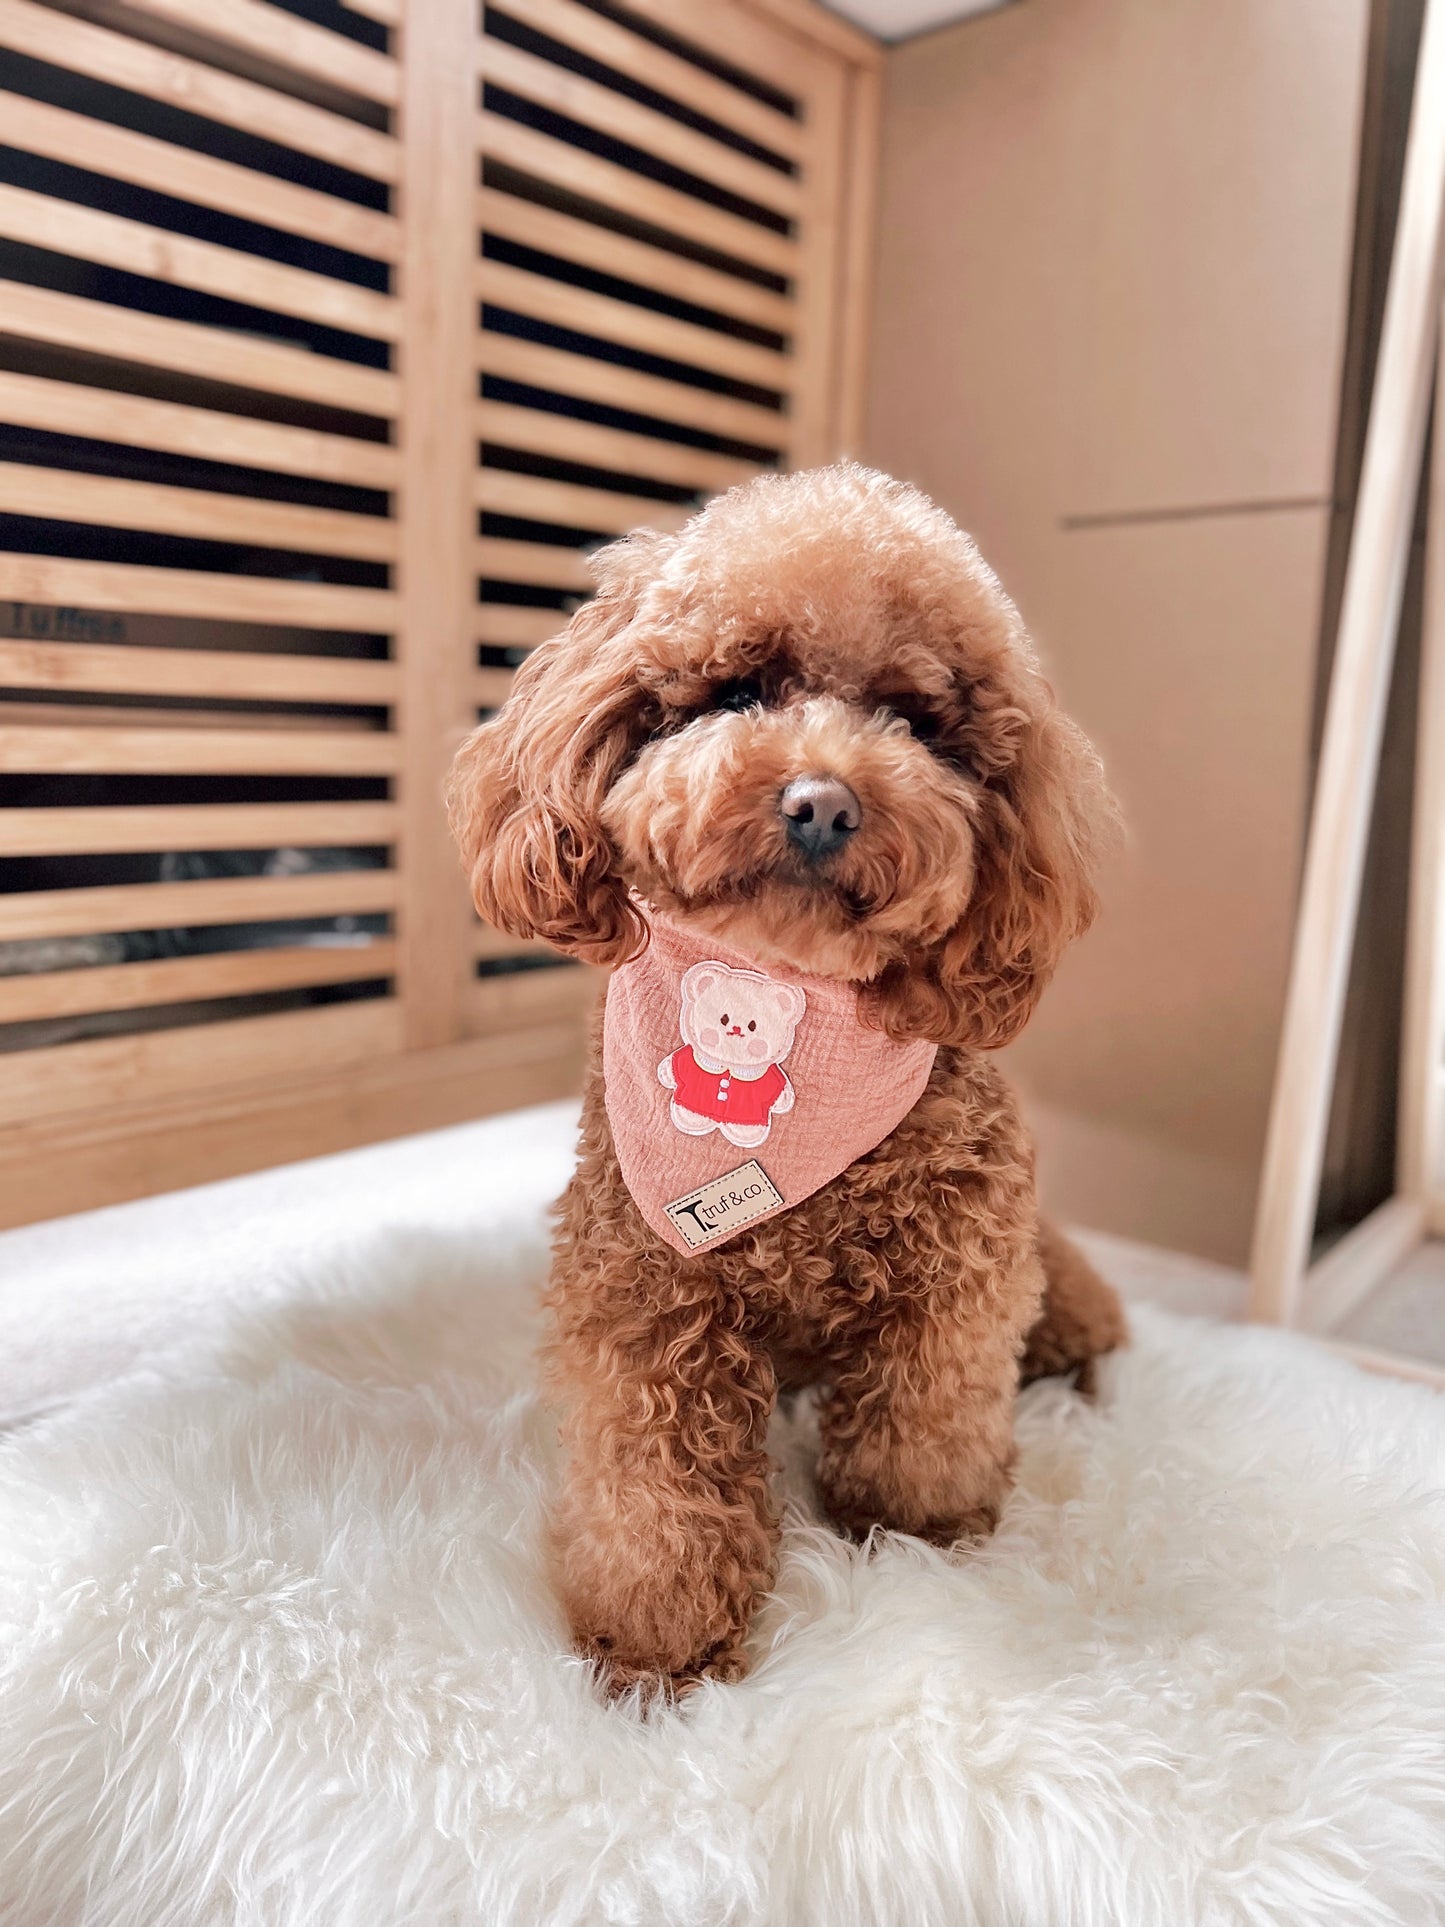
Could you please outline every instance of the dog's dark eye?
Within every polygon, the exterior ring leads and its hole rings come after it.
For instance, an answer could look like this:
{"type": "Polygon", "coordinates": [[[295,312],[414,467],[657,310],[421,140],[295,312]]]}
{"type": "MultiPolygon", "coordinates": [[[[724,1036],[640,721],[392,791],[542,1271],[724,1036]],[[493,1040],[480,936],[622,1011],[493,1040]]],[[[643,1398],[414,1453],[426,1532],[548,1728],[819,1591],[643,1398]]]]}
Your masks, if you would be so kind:
{"type": "Polygon", "coordinates": [[[880,706],[886,716],[905,721],[915,739],[926,744],[931,744],[938,738],[941,726],[939,717],[920,703],[910,701],[905,698],[896,698],[880,706]]]}
{"type": "Polygon", "coordinates": [[[729,1022],[729,1017],[728,1013],[722,1013],[720,1020],[721,1025],[727,1026],[729,1022]]]}
{"type": "Polygon", "coordinates": [[[751,1032],[755,1032],[757,1028],[756,1021],[751,1019],[748,1024],[748,1030],[751,1032]]]}
{"type": "Polygon", "coordinates": [[[921,742],[931,742],[937,738],[940,728],[939,719],[934,713],[920,705],[905,703],[896,703],[890,706],[891,712],[906,722],[912,735],[921,742]]]}
{"type": "Polygon", "coordinates": [[[741,712],[753,707],[761,706],[764,700],[764,691],[761,681],[755,677],[744,677],[720,685],[713,695],[713,708],[733,712],[741,712]]]}

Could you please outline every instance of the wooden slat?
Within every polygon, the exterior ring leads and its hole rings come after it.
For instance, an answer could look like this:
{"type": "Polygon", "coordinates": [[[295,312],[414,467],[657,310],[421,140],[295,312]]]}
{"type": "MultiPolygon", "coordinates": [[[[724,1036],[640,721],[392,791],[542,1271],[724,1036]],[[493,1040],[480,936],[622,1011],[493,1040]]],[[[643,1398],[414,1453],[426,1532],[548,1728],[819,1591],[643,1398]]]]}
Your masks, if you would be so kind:
{"type": "Polygon", "coordinates": [[[477,194],[477,222],[483,231],[749,323],[787,335],[797,319],[791,298],[646,242],[620,234],[586,220],[494,188],[483,188],[477,194]]]}
{"type": "Polygon", "coordinates": [[[599,994],[604,974],[589,968],[576,966],[493,975],[474,981],[466,1001],[467,1029],[474,1035],[529,1022],[542,1022],[575,1012],[580,1018],[599,994]]]}
{"type": "Polygon", "coordinates": [[[0,551],[0,598],[117,611],[198,617],[342,631],[386,633],[394,627],[397,604],[395,594],[384,590],[123,564],[80,561],[0,551]]]}
{"type": "Polygon", "coordinates": [[[1445,334],[1443,330],[1436,350],[1436,427],[1431,450],[1416,734],[1415,771],[1397,1123],[1397,1188],[1429,1214],[1445,1193],[1445,1091],[1442,1087],[1442,1062],[1445,1058],[1445,334]]]}
{"type": "Polygon", "coordinates": [[[783,217],[793,217],[799,206],[799,188],[796,179],[630,97],[502,41],[487,38],[480,47],[481,78],[608,137],[625,143],[783,217]]]}
{"type": "Polygon", "coordinates": [[[240,652],[0,640],[0,688],[383,705],[395,700],[398,684],[397,666],[392,662],[240,652]]]}
{"type": "Polygon", "coordinates": [[[0,1226],[12,1225],[153,1193],[160,1181],[173,1188],[470,1120],[480,1115],[567,1096],[579,1087],[582,1064],[582,1038],[575,1020],[454,1043],[439,1049],[392,1052],[358,1061],[341,1076],[319,1077],[305,1070],[207,1085],[181,1096],[150,1101],[141,1093],[117,1114],[86,1106],[47,1120],[0,1122],[0,1226]]]}
{"type": "Polygon", "coordinates": [[[843,185],[843,262],[838,284],[836,325],[838,334],[836,453],[860,458],[864,451],[864,418],[876,260],[877,197],[880,166],[881,72],[876,64],[856,67],[850,71],[843,185]]]}
{"type": "Polygon", "coordinates": [[[390,27],[398,25],[402,21],[403,0],[341,0],[342,5],[375,21],[390,27]]]}
{"type": "Polygon", "coordinates": [[[230,731],[244,721],[263,721],[267,730],[357,734],[372,729],[374,719],[332,714],[309,715],[285,709],[259,717],[244,717],[220,707],[202,706],[187,710],[167,706],[162,700],[108,703],[90,700],[81,703],[62,697],[49,701],[0,693],[0,728],[68,727],[81,722],[87,729],[210,730],[230,731]]]}
{"type": "Polygon", "coordinates": [[[477,452],[470,431],[470,399],[476,394],[474,304],[468,299],[477,246],[472,207],[479,173],[475,145],[477,6],[407,2],[401,122],[406,131],[402,201],[416,216],[407,222],[402,281],[409,349],[403,358],[404,402],[401,584],[405,591],[398,651],[402,675],[403,762],[398,785],[405,853],[398,981],[407,1050],[439,1047],[457,1036],[466,976],[465,934],[471,917],[470,897],[446,822],[444,787],[451,756],[470,726],[468,676],[476,661],[472,622],[476,583],[470,571],[477,523],[469,489],[477,452]]]}
{"type": "Polygon", "coordinates": [[[74,1109],[123,1104],[140,1089],[152,1100],[200,1087],[363,1061],[398,1048],[399,1020],[394,1000],[382,998],[174,1029],[147,1032],[0,1055],[0,1111],[33,1120],[74,1109]]]}
{"type": "Polygon", "coordinates": [[[530,940],[516,938],[504,932],[483,924],[474,934],[473,954],[476,959],[488,961],[558,954],[551,947],[539,939],[530,940]]]}
{"type": "Polygon", "coordinates": [[[804,132],[801,123],[715,75],[572,0],[508,0],[504,11],[536,30],[631,77],[779,155],[795,159],[804,148],[804,132]]]}
{"type": "Polygon", "coordinates": [[[662,502],[651,498],[556,481],[546,477],[485,468],[475,472],[475,502],[480,509],[572,527],[597,530],[600,534],[620,535],[642,526],[663,530],[677,529],[695,510],[692,505],[662,502]]]}
{"type": "Polygon", "coordinates": [[[16,425],[384,491],[394,488],[398,471],[397,450],[390,446],[67,382],[0,370],[0,421],[16,425]]]}
{"type": "Polygon", "coordinates": [[[0,1024],[46,1020],[92,1013],[267,993],[286,989],[389,977],[395,966],[395,943],[388,938],[345,947],[289,946],[7,977],[0,974],[0,1024]]]}
{"type": "Polygon", "coordinates": [[[0,809],[0,857],[286,848],[365,847],[389,844],[397,837],[398,813],[394,804],[365,802],[0,809]]]}
{"type": "Polygon", "coordinates": [[[477,413],[477,433],[481,441],[603,469],[663,481],[703,494],[724,491],[759,472],[755,464],[645,435],[611,428],[509,403],[484,400],[477,413]]]}
{"type": "Polygon", "coordinates": [[[587,557],[581,550],[548,544],[485,538],[477,543],[475,553],[476,574],[481,578],[529,584],[547,588],[590,589],[593,579],[587,557]]]}
{"type": "Polygon", "coordinates": [[[785,450],[790,442],[788,416],[748,403],[567,351],[488,331],[481,338],[480,364],[485,372],[556,392],[606,404],[773,450],[785,450]]]}
{"type": "Polygon", "coordinates": [[[754,264],[786,277],[797,271],[797,248],[791,239],[492,111],[481,112],[479,131],[481,151],[527,174],[633,216],[743,262],[754,264]]]}
{"type": "Polygon", "coordinates": [[[479,608],[478,639],[481,644],[500,647],[529,648],[558,634],[567,626],[568,615],[561,611],[483,602],[479,608]]]}
{"type": "Polygon", "coordinates": [[[400,753],[396,736],[372,731],[310,731],[273,729],[88,727],[77,726],[0,726],[0,773],[161,774],[223,774],[388,775],[396,770],[400,753]]]}
{"type": "Polygon", "coordinates": [[[298,876],[235,877],[18,893],[6,897],[0,910],[0,936],[6,941],[128,931],[331,917],[386,912],[396,904],[398,879],[394,869],[359,870],[298,876]]]}
{"type": "Polygon", "coordinates": [[[0,114],[7,145],[383,261],[395,261],[399,248],[397,223],[388,215],[134,131],[15,94],[4,93],[0,114]]]}
{"type": "Polygon", "coordinates": [[[1422,1359],[1406,1358],[1396,1354],[1379,1351],[1334,1338],[1324,1338],[1317,1341],[1334,1353],[1365,1371],[1374,1375],[1400,1379],[1445,1392],[1445,1367],[1422,1359]]]}
{"type": "Polygon", "coordinates": [[[80,19],[25,0],[0,0],[0,46],[250,133],[377,180],[393,182],[398,172],[397,142],[388,135],[270,88],[80,19]]]}
{"type": "Polygon", "coordinates": [[[381,517],[363,516],[201,490],[0,461],[0,512],[331,556],[388,561],[396,557],[396,523],[381,517]]]}
{"type": "Polygon", "coordinates": [[[400,92],[397,65],[389,56],[310,23],[263,0],[127,0],[133,10],[173,22],[193,33],[201,34],[260,57],[269,62],[384,105],[395,105],[400,92]]]}
{"type": "Polygon", "coordinates": [[[380,339],[395,340],[398,330],[398,304],[390,297],[314,273],[98,211],[70,201],[0,184],[0,237],[117,268],[127,272],[380,339]]]}
{"type": "MultiPolygon", "coordinates": [[[[798,101],[804,108],[803,129],[809,128],[806,112],[820,66],[832,69],[837,63],[819,44],[838,36],[838,49],[871,47],[873,61],[882,57],[878,44],[810,0],[787,8],[793,17],[787,29],[767,16],[777,11],[771,0],[748,0],[742,5],[718,6],[714,0],[634,0],[629,0],[629,11],[702,50],[798,101]]],[[[846,58],[861,58],[856,51],[844,53],[846,58]]]]}
{"type": "Polygon", "coordinates": [[[498,707],[505,702],[510,693],[514,671],[508,668],[482,668],[476,672],[473,684],[474,703],[478,709],[490,709],[498,707]]]}
{"type": "MultiPolygon", "coordinates": [[[[886,46],[870,32],[811,0],[749,0],[747,13],[762,12],[814,50],[829,52],[864,67],[880,68],[886,53],[886,46]]],[[[761,71],[765,78],[768,71],[765,66],[761,71]]]]}
{"type": "Polygon", "coordinates": [[[1428,0],[1416,76],[1400,204],[1314,796],[1259,1194],[1251,1262],[1251,1315],[1287,1325],[1296,1321],[1317,1206],[1333,1086],[1426,429],[1439,333],[1442,198],[1445,194],[1445,0],[1428,0]]]}
{"type": "Polygon", "coordinates": [[[701,326],[505,264],[483,260],[476,269],[476,290],[481,301],[536,319],[781,392],[788,390],[795,369],[786,355],[701,326]]]}
{"type": "Polygon", "coordinates": [[[836,457],[839,406],[838,358],[841,341],[840,311],[843,213],[842,190],[847,147],[846,72],[831,62],[816,83],[809,98],[809,129],[818,163],[806,169],[799,270],[795,283],[798,314],[792,343],[796,360],[790,411],[795,426],[790,456],[793,466],[808,467],[836,457]]]}
{"type": "Polygon", "coordinates": [[[1421,1201],[1396,1196],[1384,1202],[1351,1229],[1307,1271],[1303,1295],[1302,1327],[1322,1335],[1334,1330],[1420,1246],[1425,1233],[1425,1213],[1421,1201]]]}
{"type": "Polygon", "coordinates": [[[398,389],[393,374],[225,331],[0,279],[0,332],[220,381],[390,419],[396,413],[398,389]]]}

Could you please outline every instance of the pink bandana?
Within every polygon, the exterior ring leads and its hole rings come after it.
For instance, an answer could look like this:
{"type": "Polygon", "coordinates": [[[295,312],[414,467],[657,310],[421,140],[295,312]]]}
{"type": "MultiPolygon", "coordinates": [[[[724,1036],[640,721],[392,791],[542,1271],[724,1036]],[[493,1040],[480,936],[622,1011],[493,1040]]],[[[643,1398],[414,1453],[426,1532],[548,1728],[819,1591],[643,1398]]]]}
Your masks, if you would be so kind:
{"type": "Polygon", "coordinates": [[[615,971],[607,988],[603,1048],[605,1100],[623,1179],[651,1229],[684,1254],[702,1251],[799,1202],[829,1182],[894,1130],[924,1092],[937,1052],[932,1042],[898,1043],[862,1023],[853,986],[775,966],[765,973],[710,938],[701,943],[677,923],[650,911],[651,942],[641,956],[615,971]]]}

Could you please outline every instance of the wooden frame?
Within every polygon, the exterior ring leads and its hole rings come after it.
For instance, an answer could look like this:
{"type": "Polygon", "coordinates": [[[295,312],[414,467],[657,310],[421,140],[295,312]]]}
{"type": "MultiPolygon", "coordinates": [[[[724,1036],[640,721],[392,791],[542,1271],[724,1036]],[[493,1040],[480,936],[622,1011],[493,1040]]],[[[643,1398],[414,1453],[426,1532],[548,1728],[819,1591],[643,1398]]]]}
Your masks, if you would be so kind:
{"type": "MultiPolygon", "coordinates": [[[[1445,215],[1445,0],[1429,0],[1419,58],[1400,211],[1317,778],[1252,1254],[1251,1315],[1328,1335],[1429,1236],[1445,1235],[1445,1174],[1442,1170],[1442,1067],[1445,1063],[1445,557],[1445,434],[1435,433],[1428,544],[1396,1193],[1313,1264],[1309,1257],[1328,1119],[1414,512],[1433,391],[1445,395],[1445,338],[1441,326],[1442,219],[1445,215]]],[[[1368,1364],[1445,1387],[1445,1367],[1347,1348],[1368,1364]]]]}
{"type": "Polygon", "coordinates": [[[34,181],[0,189],[0,241],[18,264],[0,284],[0,514],[20,533],[0,553],[0,859],[13,879],[0,899],[0,1226],[553,1097],[577,1088],[596,975],[477,925],[442,817],[441,778],[465,729],[505,699],[515,664],[591,590],[587,549],[645,522],[672,529],[705,497],[769,465],[813,461],[855,448],[863,378],[880,50],[807,0],[641,0],[617,17],[568,0],[515,0],[527,44],[462,1],[355,0],[355,32],[316,25],[264,0],[142,0],[93,20],[43,0],[0,0],[0,47],[84,80],[93,110],[4,91],[2,140],[34,158],[34,181]],[[226,129],[225,158],[180,144],[175,111],[226,129]],[[57,162],[117,188],[82,199],[46,185],[57,162]],[[142,129],[108,89],[166,110],[142,129]],[[28,975],[6,971],[5,945],[40,946],[28,975]],[[289,933],[249,949],[232,933],[268,922],[289,933]],[[293,874],[279,858],[299,849],[337,860],[293,874]],[[36,253],[62,266],[47,278],[24,265],[36,253]]]}

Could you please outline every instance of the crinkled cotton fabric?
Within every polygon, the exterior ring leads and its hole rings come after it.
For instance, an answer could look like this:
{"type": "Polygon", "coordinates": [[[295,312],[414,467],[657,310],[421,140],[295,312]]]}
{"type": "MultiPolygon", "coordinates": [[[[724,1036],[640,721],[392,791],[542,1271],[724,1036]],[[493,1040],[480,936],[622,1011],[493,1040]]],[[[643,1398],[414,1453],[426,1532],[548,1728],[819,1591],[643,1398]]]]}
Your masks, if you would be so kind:
{"type": "Polygon", "coordinates": [[[606,1108],[623,1178],[647,1224],[683,1254],[709,1250],[808,1197],[889,1136],[923,1094],[935,1061],[936,1044],[920,1040],[897,1042],[864,1021],[856,987],[772,964],[764,970],[742,953],[648,909],[650,940],[641,955],[616,970],[608,985],[604,1022],[603,1065],[606,1108]]]}

